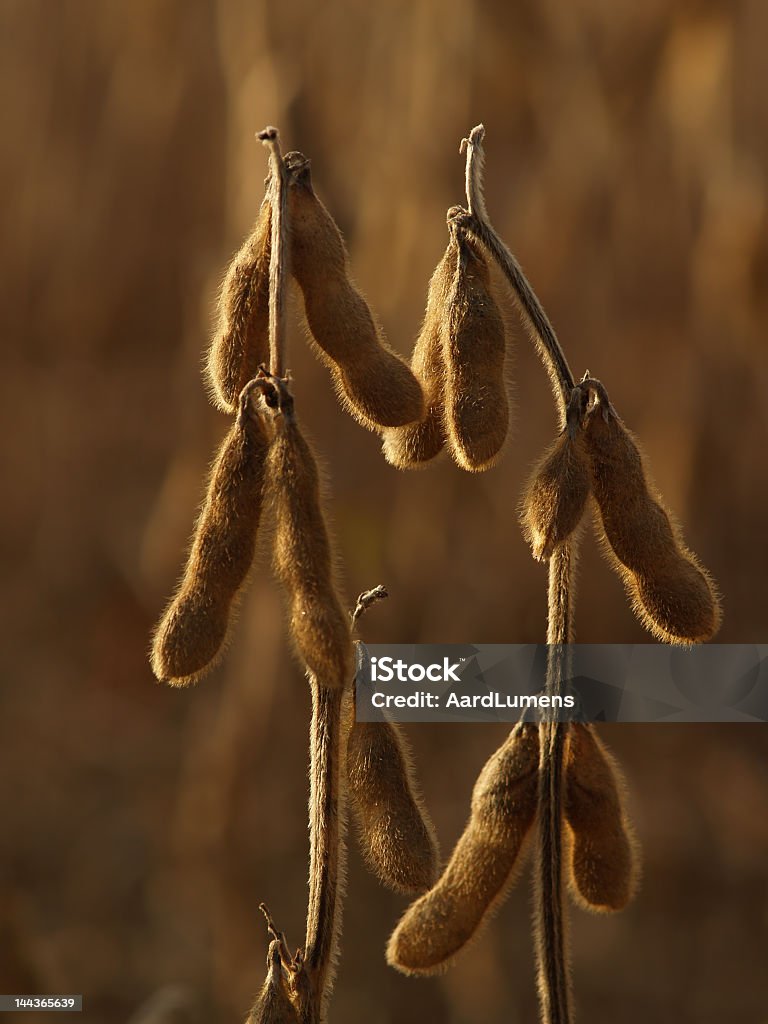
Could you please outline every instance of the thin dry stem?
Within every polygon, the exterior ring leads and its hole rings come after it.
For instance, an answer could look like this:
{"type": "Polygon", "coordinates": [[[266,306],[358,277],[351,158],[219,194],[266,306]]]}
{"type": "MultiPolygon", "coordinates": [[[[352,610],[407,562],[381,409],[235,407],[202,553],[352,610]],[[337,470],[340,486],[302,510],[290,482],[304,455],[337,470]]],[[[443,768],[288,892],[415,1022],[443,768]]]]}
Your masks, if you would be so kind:
{"type": "MultiPolygon", "coordinates": [[[[568,1024],[572,1019],[566,937],[565,906],[563,896],[563,772],[567,724],[553,720],[542,722],[540,729],[539,805],[539,849],[536,912],[536,935],[540,998],[543,1018],[546,1024],[568,1024]]],[[[546,693],[553,696],[562,695],[569,668],[569,644],[572,638],[572,549],[567,542],[553,553],[549,565],[548,618],[548,651],[546,693]]]]}
{"type": "Polygon", "coordinates": [[[315,1007],[315,1020],[321,1023],[326,1019],[328,1001],[334,980],[340,930],[342,904],[345,882],[346,851],[344,838],[346,814],[346,796],[341,764],[344,746],[341,739],[347,694],[337,688],[325,688],[314,676],[310,676],[313,706],[310,740],[310,848],[309,893],[304,960],[309,974],[315,1007]]]}
{"type": "Polygon", "coordinates": [[[287,245],[287,224],[286,220],[287,198],[287,175],[281,152],[278,129],[268,126],[256,136],[270,151],[270,174],[269,197],[272,208],[271,227],[271,252],[269,282],[269,334],[270,370],[276,377],[283,377],[285,370],[285,289],[287,245]]]}

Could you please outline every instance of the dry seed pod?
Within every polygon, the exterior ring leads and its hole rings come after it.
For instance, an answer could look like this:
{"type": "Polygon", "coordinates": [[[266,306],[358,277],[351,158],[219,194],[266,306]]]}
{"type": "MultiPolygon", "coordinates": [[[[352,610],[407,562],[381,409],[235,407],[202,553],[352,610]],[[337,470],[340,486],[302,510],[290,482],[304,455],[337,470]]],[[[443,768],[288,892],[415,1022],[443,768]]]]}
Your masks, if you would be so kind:
{"type": "Polygon", "coordinates": [[[197,522],[195,533],[181,585],[154,633],[151,659],[153,672],[159,680],[176,685],[186,685],[197,680],[202,672],[213,664],[225,640],[232,606],[253,562],[256,536],[261,514],[264,471],[268,442],[264,424],[251,406],[251,390],[247,386],[241,395],[238,418],[225,438],[212,468],[206,498],[197,522]]]}
{"type": "Polygon", "coordinates": [[[443,345],[446,368],[446,426],[452,454],[459,466],[469,471],[480,471],[491,467],[496,460],[507,435],[509,423],[509,407],[504,378],[506,347],[504,320],[492,294],[489,270],[483,254],[461,229],[454,227],[459,251],[458,264],[451,296],[449,314],[444,323],[443,345]]]}
{"type": "Polygon", "coordinates": [[[602,386],[590,381],[598,400],[586,420],[584,438],[590,462],[592,489],[599,509],[602,525],[614,564],[622,577],[636,613],[645,627],[662,642],[690,644],[710,640],[721,624],[719,603],[711,577],[684,544],[680,532],[650,487],[636,441],[615,413],[602,386]]]}
{"type": "Polygon", "coordinates": [[[571,833],[569,888],[580,905],[596,911],[618,911],[626,906],[636,891],[639,863],[637,842],[623,806],[624,784],[615,761],[607,752],[591,726],[574,723],[570,730],[565,765],[565,817],[571,833]]]}
{"type": "Polygon", "coordinates": [[[398,727],[394,723],[354,721],[350,729],[347,748],[347,771],[349,791],[357,823],[361,849],[370,868],[385,884],[395,891],[414,894],[427,890],[435,879],[439,854],[434,829],[416,790],[409,751],[398,727]]]}
{"type": "Polygon", "coordinates": [[[222,410],[230,413],[235,411],[240,393],[247,383],[256,376],[259,366],[269,361],[269,269],[271,245],[271,209],[268,201],[262,204],[253,232],[232,260],[223,283],[218,304],[218,319],[215,336],[207,358],[206,373],[213,402],[222,410]]]}
{"type": "Polygon", "coordinates": [[[430,974],[441,970],[475,933],[515,879],[521,850],[536,817],[539,749],[537,726],[519,723],[505,743],[485,765],[474,788],[470,819],[441,877],[430,891],[421,897],[408,908],[391,937],[387,951],[388,963],[407,974],[430,974]]]}
{"type": "Polygon", "coordinates": [[[399,468],[410,468],[422,465],[439,454],[445,443],[445,424],[444,393],[446,384],[442,334],[457,265],[458,249],[453,236],[430,281],[425,318],[411,358],[411,369],[421,384],[425,398],[426,412],[424,418],[417,423],[384,431],[383,453],[388,462],[399,468]]]}
{"type": "Polygon", "coordinates": [[[569,406],[566,426],[554,445],[549,448],[530,477],[521,504],[521,524],[525,538],[531,547],[535,559],[541,561],[549,558],[557,547],[570,537],[581,521],[590,491],[590,469],[585,450],[579,411],[582,403],[582,388],[576,387],[573,392],[569,406]]]}
{"type": "Polygon", "coordinates": [[[290,630],[298,652],[308,670],[326,687],[346,687],[353,676],[353,658],[350,626],[335,590],[329,539],[321,504],[317,466],[311,450],[300,431],[294,415],[290,396],[285,396],[274,413],[275,435],[267,456],[266,475],[271,482],[276,524],[273,557],[275,573],[287,591],[290,602],[290,630]]]}
{"type": "Polygon", "coordinates": [[[291,243],[291,270],[303,293],[307,322],[322,359],[330,369],[341,401],[355,418],[370,430],[399,426],[420,420],[424,412],[424,400],[419,383],[403,359],[389,349],[364,299],[350,279],[344,242],[335,222],[312,188],[308,161],[300,153],[289,153],[284,160],[289,173],[288,213],[291,243]]]}

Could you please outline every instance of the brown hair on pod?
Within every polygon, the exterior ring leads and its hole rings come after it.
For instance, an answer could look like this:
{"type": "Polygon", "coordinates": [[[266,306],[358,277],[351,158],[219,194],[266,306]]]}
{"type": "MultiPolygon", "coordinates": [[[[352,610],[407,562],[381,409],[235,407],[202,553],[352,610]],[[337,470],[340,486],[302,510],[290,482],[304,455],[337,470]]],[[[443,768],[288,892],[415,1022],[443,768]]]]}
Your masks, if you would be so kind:
{"type": "Polygon", "coordinates": [[[572,392],[568,407],[566,425],[555,443],[546,452],[529,478],[521,503],[521,526],[526,540],[531,547],[535,559],[541,561],[550,558],[554,550],[568,539],[581,522],[590,492],[590,468],[584,445],[582,419],[588,393],[578,385],[572,392]]]}
{"type": "Polygon", "coordinates": [[[214,338],[209,350],[205,370],[213,403],[224,412],[234,412],[243,387],[256,376],[259,366],[269,361],[269,270],[271,246],[271,205],[266,199],[262,204],[254,229],[231,262],[221,288],[218,304],[218,319],[214,338]]]}
{"type": "Polygon", "coordinates": [[[570,834],[570,867],[569,888],[576,902],[591,911],[620,911],[629,903],[637,889],[639,870],[639,847],[624,807],[624,782],[617,765],[590,725],[574,724],[569,729],[564,778],[564,811],[570,834]]]}
{"type": "Polygon", "coordinates": [[[474,787],[470,818],[442,875],[432,889],[412,904],[401,919],[388,944],[387,959],[390,965],[407,974],[431,974],[442,970],[477,931],[517,877],[521,851],[535,819],[537,809],[539,744],[537,726],[520,723],[484,767],[474,787]]]}
{"type": "Polygon", "coordinates": [[[273,394],[264,393],[262,400],[273,417],[275,434],[267,456],[266,473],[270,482],[276,525],[273,549],[273,569],[287,593],[290,605],[290,631],[298,653],[308,670],[326,687],[346,687],[353,677],[353,659],[350,624],[337,595],[327,526],[321,503],[319,476],[314,455],[299,428],[293,408],[293,400],[283,382],[273,378],[273,394]]]}
{"type": "Polygon", "coordinates": [[[252,564],[261,514],[268,440],[265,425],[252,405],[252,388],[249,384],[240,395],[238,417],[223,441],[212,467],[206,497],[198,519],[185,570],[179,587],[153,635],[151,658],[152,669],[158,679],[179,686],[195,682],[205,670],[213,665],[226,637],[233,604],[252,564]]]}
{"type": "Polygon", "coordinates": [[[346,746],[348,787],[357,824],[360,846],[367,864],[382,882],[395,891],[412,894],[423,892],[435,881],[439,854],[434,828],[416,788],[410,751],[399,727],[390,721],[373,722],[353,721],[346,746]]]}
{"type": "Polygon", "coordinates": [[[288,214],[290,229],[290,264],[292,273],[303,293],[307,322],[321,359],[329,367],[341,402],[358,422],[369,429],[377,431],[384,427],[395,427],[420,420],[424,413],[424,398],[418,381],[404,360],[389,348],[364,298],[351,281],[344,242],[336,223],[313,190],[308,161],[301,153],[286,154],[285,165],[289,173],[288,214]]]}
{"type": "Polygon", "coordinates": [[[509,406],[504,375],[506,351],[506,335],[504,319],[493,296],[487,262],[481,250],[458,225],[450,224],[458,245],[458,260],[448,314],[444,322],[443,347],[446,370],[446,425],[450,450],[458,465],[468,471],[479,471],[489,468],[495,463],[508,433],[509,421],[509,406]]]}
{"type": "Polygon", "coordinates": [[[590,380],[588,384],[597,398],[586,419],[584,437],[590,463],[592,490],[598,507],[609,559],[622,578],[636,614],[645,627],[662,642],[690,644],[709,640],[718,630],[721,619],[719,600],[711,577],[685,545],[679,528],[665,509],[648,480],[642,455],[635,439],[616,414],[603,387],[598,381],[590,380]]]}
{"type": "Polygon", "coordinates": [[[421,421],[398,428],[388,429],[383,432],[383,452],[387,461],[398,468],[412,468],[422,466],[441,452],[446,440],[444,398],[446,376],[443,349],[443,325],[447,315],[449,299],[457,266],[458,248],[452,233],[446,250],[429,283],[425,317],[412,353],[411,369],[421,384],[425,397],[426,413],[421,421]]]}

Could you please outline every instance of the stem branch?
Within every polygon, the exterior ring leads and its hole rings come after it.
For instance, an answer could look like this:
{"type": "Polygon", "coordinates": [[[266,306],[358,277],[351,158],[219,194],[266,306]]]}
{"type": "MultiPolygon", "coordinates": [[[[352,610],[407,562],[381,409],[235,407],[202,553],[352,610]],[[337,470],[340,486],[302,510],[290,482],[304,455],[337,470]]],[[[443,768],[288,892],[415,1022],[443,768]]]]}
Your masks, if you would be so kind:
{"type": "Polygon", "coordinates": [[[286,217],[287,193],[287,175],[281,152],[278,129],[269,126],[257,134],[257,138],[270,150],[270,175],[269,194],[271,206],[271,250],[269,284],[269,340],[271,373],[277,377],[283,377],[285,370],[285,284],[287,244],[286,217]]]}

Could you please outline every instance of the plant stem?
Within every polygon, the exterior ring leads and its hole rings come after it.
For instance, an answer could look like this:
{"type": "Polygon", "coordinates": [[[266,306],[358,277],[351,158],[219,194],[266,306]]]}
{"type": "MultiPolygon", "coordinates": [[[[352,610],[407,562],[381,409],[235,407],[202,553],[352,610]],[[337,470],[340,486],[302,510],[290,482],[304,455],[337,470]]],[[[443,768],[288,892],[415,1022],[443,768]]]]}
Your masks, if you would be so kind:
{"type": "MultiPolygon", "coordinates": [[[[567,723],[547,719],[540,726],[539,817],[539,843],[536,940],[542,1018],[549,1024],[568,1024],[572,1019],[565,929],[566,925],[562,893],[563,765],[567,723]]],[[[547,676],[545,690],[549,696],[561,695],[569,666],[568,645],[572,638],[572,585],[571,546],[567,543],[554,552],[549,563],[547,676]]]]}
{"type": "Polygon", "coordinates": [[[278,129],[269,126],[257,134],[257,138],[270,150],[270,182],[269,189],[271,208],[271,248],[269,290],[269,328],[270,372],[277,377],[283,377],[285,372],[285,284],[287,245],[286,216],[287,192],[286,171],[282,157],[278,129]]]}
{"type": "Polygon", "coordinates": [[[314,676],[310,676],[313,707],[310,735],[310,794],[309,809],[310,843],[309,893],[305,947],[305,961],[312,988],[314,1005],[312,1015],[304,1024],[313,1024],[325,1021],[328,1000],[334,979],[340,924],[346,856],[344,840],[344,826],[346,807],[345,788],[342,782],[342,726],[348,694],[338,689],[324,687],[314,676]]]}
{"type": "MultiPolygon", "coordinates": [[[[536,945],[541,1011],[544,1024],[570,1024],[572,1019],[562,890],[563,764],[567,724],[552,720],[540,724],[539,812],[538,827],[538,875],[536,911],[536,945]]],[[[516,259],[490,224],[484,201],[482,175],[484,156],[482,145],[485,129],[478,124],[461,143],[461,153],[466,152],[466,187],[468,212],[452,214],[485,246],[507,279],[523,315],[527,328],[548,373],[553,390],[561,427],[565,427],[567,408],[575,382],[553,327],[516,259]]],[[[573,543],[566,543],[556,550],[549,562],[546,693],[551,696],[560,695],[568,672],[568,645],[572,639],[573,543]]]]}

